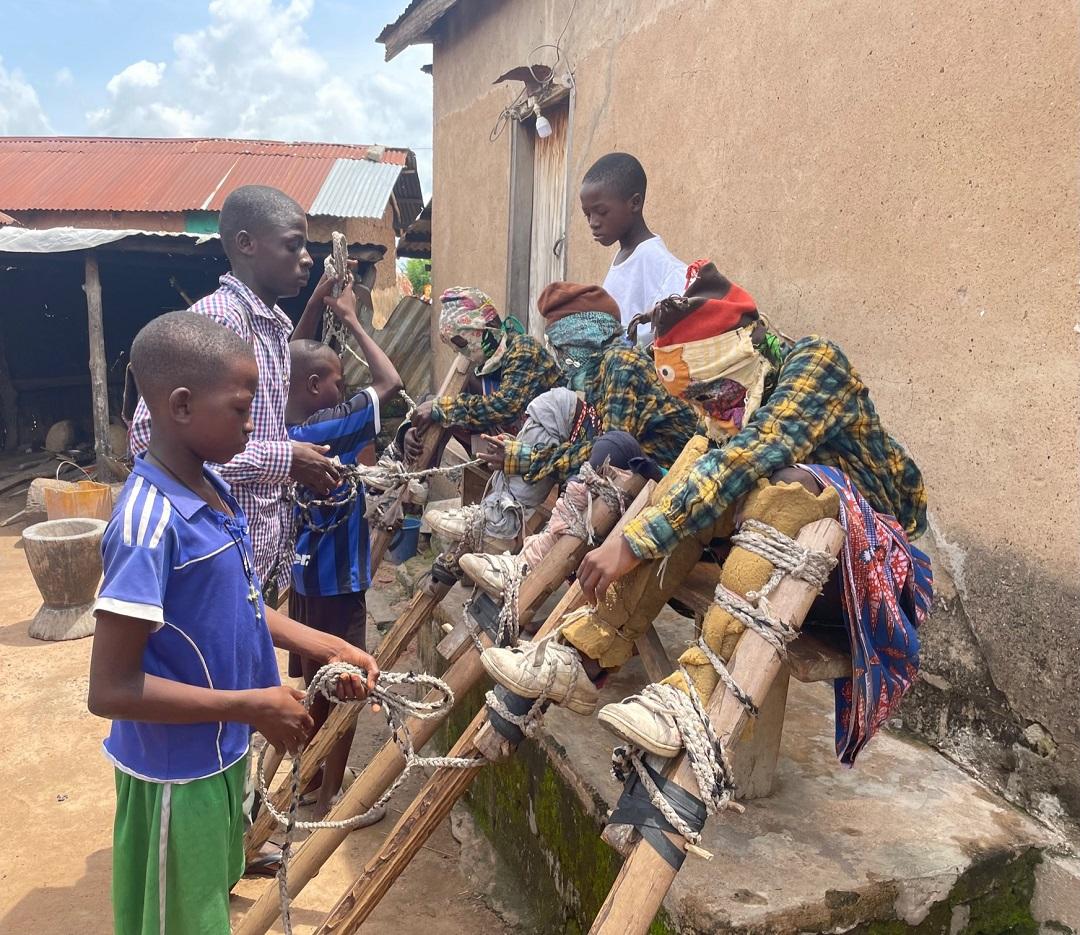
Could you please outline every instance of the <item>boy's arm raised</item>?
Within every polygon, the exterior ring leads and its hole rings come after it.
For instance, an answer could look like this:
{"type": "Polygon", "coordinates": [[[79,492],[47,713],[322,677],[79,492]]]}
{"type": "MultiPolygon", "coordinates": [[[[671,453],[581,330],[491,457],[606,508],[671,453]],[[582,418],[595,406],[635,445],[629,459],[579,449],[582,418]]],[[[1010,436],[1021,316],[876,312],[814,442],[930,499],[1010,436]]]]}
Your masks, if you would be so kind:
{"type": "Polygon", "coordinates": [[[357,316],[357,296],[351,288],[346,288],[337,299],[327,295],[325,303],[346,328],[357,343],[371,373],[373,389],[378,397],[380,406],[384,405],[401,391],[403,387],[402,381],[393,363],[385,353],[362,327],[357,316]]]}
{"type": "Polygon", "coordinates": [[[93,644],[89,684],[88,707],[91,713],[105,718],[156,723],[182,724],[227,721],[251,724],[279,749],[298,750],[304,745],[314,724],[302,703],[303,693],[284,686],[238,691],[213,690],[144,673],[142,660],[150,630],[145,620],[99,610],[93,644]]]}

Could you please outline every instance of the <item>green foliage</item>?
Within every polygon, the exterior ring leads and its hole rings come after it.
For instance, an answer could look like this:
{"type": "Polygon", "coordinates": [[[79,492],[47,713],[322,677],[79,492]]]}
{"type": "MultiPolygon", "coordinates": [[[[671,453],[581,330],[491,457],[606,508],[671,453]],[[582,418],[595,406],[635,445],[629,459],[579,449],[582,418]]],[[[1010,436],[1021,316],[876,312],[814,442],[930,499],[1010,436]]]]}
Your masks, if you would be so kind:
{"type": "Polygon", "coordinates": [[[404,261],[404,271],[412,286],[414,296],[419,296],[423,295],[424,287],[431,282],[430,267],[430,261],[418,258],[409,258],[404,261]]]}

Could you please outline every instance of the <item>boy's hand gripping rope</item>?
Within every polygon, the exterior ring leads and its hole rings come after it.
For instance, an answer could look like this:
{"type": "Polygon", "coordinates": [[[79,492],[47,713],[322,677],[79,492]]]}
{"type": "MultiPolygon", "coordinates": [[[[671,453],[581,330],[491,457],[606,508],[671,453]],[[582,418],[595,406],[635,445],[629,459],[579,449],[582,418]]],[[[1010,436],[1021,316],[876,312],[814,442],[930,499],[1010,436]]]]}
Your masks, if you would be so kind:
{"type": "Polygon", "coordinates": [[[269,745],[264,746],[258,758],[256,781],[264,806],[272,817],[286,829],[280,868],[277,876],[285,935],[292,935],[287,869],[295,829],[335,828],[347,830],[358,826],[370,814],[383,806],[416,766],[456,768],[475,768],[487,762],[482,758],[424,757],[416,753],[407,723],[409,716],[424,720],[443,717],[454,704],[453,692],[444,681],[424,673],[380,672],[374,690],[362,699],[341,700],[336,694],[339,679],[355,675],[366,683],[368,673],[362,668],[346,663],[334,663],[321,667],[307,689],[303,702],[308,709],[317,695],[322,695],[331,703],[362,706],[372,702],[380,705],[390,728],[392,737],[405,759],[404,769],[393,783],[376,801],[367,812],[344,820],[300,821],[296,818],[300,799],[300,754],[293,756],[290,777],[291,785],[289,807],[285,813],[276,808],[265,779],[265,759],[269,745]],[[442,696],[431,701],[409,699],[390,689],[409,685],[433,689],[442,696]]]}

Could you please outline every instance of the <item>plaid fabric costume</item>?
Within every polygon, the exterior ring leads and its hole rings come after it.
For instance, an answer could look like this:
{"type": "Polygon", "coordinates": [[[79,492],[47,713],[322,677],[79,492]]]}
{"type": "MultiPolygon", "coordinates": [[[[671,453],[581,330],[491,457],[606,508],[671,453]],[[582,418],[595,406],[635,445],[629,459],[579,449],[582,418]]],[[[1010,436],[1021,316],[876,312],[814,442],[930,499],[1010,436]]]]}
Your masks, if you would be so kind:
{"type": "MultiPolygon", "coordinates": [[[[598,433],[620,430],[629,433],[639,441],[645,454],[651,457],[664,469],[670,467],[691,437],[704,431],[700,418],[689,404],[668,393],[661,383],[647,354],[636,348],[614,347],[602,353],[596,377],[585,381],[585,402],[594,408],[599,422],[598,433]]],[[[533,446],[517,441],[507,443],[504,471],[533,481],[551,475],[561,483],[566,481],[590,458],[593,437],[583,437],[558,446],[533,446]]]]}
{"type": "Polygon", "coordinates": [[[681,539],[714,526],[733,502],[748,492],[758,480],[795,463],[823,464],[841,469],[876,511],[895,516],[908,536],[916,537],[926,530],[926,496],[920,471],[903,447],[883,429],[865,385],[838,346],[819,337],[808,337],[796,343],[781,363],[774,388],[746,426],[721,447],[709,451],[698,460],[688,477],[656,505],[648,507],[625,526],[624,537],[637,557],[649,560],[670,553],[681,539]]]}
{"type": "MultiPolygon", "coordinates": [[[[523,416],[530,401],[538,395],[561,384],[562,380],[558,367],[550,354],[537,340],[527,335],[510,334],[507,338],[507,346],[498,375],[497,385],[484,395],[462,395],[454,397],[439,397],[433,402],[432,419],[440,424],[461,426],[474,432],[491,431],[517,423],[523,416]]],[[[485,387],[494,374],[484,376],[485,387]]]]}
{"type": "Polygon", "coordinates": [[[910,545],[898,522],[891,516],[875,512],[848,477],[836,467],[802,466],[823,484],[835,488],[840,496],[840,520],[847,534],[841,554],[842,604],[851,647],[852,677],[834,680],[836,752],[842,764],[852,766],[857,755],[886,720],[893,715],[918,673],[920,642],[917,630],[928,616],[932,600],[932,574],[928,557],[910,545]]]}
{"type": "MultiPolygon", "coordinates": [[[[248,519],[256,573],[266,583],[275,569],[278,588],[283,591],[289,581],[290,563],[281,559],[291,551],[289,507],[283,496],[291,467],[292,451],[284,420],[290,377],[289,340],[293,327],[289,318],[277,307],[269,308],[243,283],[230,273],[220,277],[220,288],[194,304],[189,310],[204,315],[236,332],[253,346],[259,370],[258,390],[251,408],[254,430],[244,451],[225,465],[213,466],[228,484],[248,519]]],[[[129,432],[132,455],[142,454],[149,447],[151,420],[145,401],[140,398],[129,432]]]]}

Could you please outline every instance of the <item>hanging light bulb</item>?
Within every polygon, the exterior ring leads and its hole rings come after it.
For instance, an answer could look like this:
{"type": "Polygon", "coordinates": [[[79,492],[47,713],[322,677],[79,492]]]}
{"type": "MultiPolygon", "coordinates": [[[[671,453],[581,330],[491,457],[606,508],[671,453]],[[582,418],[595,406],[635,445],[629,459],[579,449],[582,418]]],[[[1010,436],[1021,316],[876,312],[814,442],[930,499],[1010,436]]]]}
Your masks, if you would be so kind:
{"type": "Polygon", "coordinates": [[[535,129],[537,134],[541,139],[545,139],[551,136],[552,132],[552,126],[546,117],[542,114],[538,105],[534,104],[535,124],[535,129]]]}

